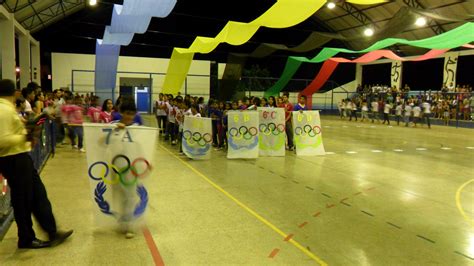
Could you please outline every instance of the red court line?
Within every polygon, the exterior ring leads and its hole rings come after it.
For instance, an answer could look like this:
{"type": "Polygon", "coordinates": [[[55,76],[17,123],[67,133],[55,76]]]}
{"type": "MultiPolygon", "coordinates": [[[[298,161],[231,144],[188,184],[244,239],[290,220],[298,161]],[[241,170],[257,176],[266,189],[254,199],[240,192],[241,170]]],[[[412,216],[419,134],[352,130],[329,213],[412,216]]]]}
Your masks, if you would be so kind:
{"type": "Polygon", "coordinates": [[[281,249],[275,248],[270,254],[268,257],[270,258],[274,258],[280,250],[281,249]]]}
{"type": "Polygon", "coordinates": [[[163,260],[161,256],[153,238],[148,228],[149,227],[144,227],[142,230],[149,249],[152,255],[154,262],[156,266],[163,266],[165,265],[163,260]]]}
{"type": "Polygon", "coordinates": [[[339,201],[342,202],[340,203],[345,202],[343,201],[350,199],[347,197],[339,201]]]}
{"type": "Polygon", "coordinates": [[[316,217],[320,215],[321,213],[322,212],[318,212],[314,214],[313,217],[316,217]]]}
{"type": "Polygon", "coordinates": [[[337,206],[335,204],[331,204],[331,205],[326,204],[326,208],[331,208],[337,206]]]}
{"type": "Polygon", "coordinates": [[[306,221],[301,224],[298,226],[301,228],[308,224],[308,222],[306,221]]]}
{"type": "Polygon", "coordinates": [[[290,234],[283,240],[285,241],[289,241],[294,235],[295,234],[290,234]]]}

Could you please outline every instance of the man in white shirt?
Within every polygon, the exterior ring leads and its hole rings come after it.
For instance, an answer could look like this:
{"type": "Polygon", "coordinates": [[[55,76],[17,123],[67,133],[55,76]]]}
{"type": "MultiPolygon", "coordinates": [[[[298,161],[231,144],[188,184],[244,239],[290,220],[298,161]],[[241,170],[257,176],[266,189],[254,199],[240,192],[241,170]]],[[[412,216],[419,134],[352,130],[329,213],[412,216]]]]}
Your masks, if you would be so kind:
{"type": "Polygon", "coordinates": [[[404,113],[405,125],[407,128],[409,124],[412,111],[412,108],[410,104],[408,103],[406,103],[405,106],[404,113]]]}
{"type": "Polygon", "coordinates": [[[416,127],[417,124],[420,119],[421,115],[421,109],[419,105],[417,103],[413,108],[413,118],[414,126],[416,127]]]}
{"type": "Polygon", "coordinates": [[[427,100],[425,100],[422,105],[423,109],[423,116],[426,120],[426,122],[428,126],[428,128],[431,128],[430,122],[431,110],[431,105],[429,101],[427,100]]]}

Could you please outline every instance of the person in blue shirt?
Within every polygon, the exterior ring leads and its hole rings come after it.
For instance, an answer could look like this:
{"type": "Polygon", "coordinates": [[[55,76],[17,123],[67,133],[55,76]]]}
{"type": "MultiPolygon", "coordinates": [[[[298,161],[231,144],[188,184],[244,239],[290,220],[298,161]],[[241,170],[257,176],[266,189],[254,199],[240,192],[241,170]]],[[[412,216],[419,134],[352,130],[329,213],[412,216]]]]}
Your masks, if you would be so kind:
{"type": "MultiPolygon", "coordinates": [[[[138,125],[143,125],[143,121],[141,116],[140,116],[138,112],[135,111],[133,117],[133,123],[131,124],[138,125]]],[[[112,120],[113,122],[117,121],[121,121],[123,118],[123,112],[114,111],[116,112],[112,112],[112,120]]],[[[120,105],[116,106],[118,107],[118,110],[120,110],[120,107],[123,101],[126,100],[127,102],[131,102],[131,100],[134,104],[134,99],[130,96],[125,96],[121,98],[120,105]]]]}
{"type": "Polygon", "coordinates": [[[298,102],[299,103],[294,106],[294,111],[302,111],[300,112],[307,110],[308,110],[306,104],[307,97],[304,95],[300,95],[298,102]]]}

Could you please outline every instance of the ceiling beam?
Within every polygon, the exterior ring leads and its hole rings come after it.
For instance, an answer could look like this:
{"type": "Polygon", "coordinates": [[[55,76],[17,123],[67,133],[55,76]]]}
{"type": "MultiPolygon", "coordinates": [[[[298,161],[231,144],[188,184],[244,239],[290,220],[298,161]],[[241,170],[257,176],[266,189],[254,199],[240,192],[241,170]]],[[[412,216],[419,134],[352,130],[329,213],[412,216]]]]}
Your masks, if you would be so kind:
{"type": "MultiPolygon", "coordinates": [[[[438,35],[443,33],[447,31],[435,20],[431,20],[430,25],[429,25],[432,31],[437,35],[438,35]]],[[[421,4],[418,0],[403,0],[404,3],[408,6],[421,9],[425,9],[425,6],[421,4]]]]}

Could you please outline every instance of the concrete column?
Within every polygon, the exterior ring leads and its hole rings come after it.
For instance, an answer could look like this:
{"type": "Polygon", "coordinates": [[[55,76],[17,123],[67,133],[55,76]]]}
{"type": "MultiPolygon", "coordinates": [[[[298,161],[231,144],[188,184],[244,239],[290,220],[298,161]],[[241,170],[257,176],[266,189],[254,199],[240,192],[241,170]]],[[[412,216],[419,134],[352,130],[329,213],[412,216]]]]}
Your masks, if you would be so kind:
{"type": "Polygon", "coordinates": [[[31,80],[30,56],[30,38],[28,34],[26,35],[20,35],[18,39],[19,43],[19,58],[20,66],[19,64],[20,70],[20,84],[21,88],[23,88],[27,86],[27,85],[31,80]]]}
{"type": "Polygon", "coordinates": [[[32,81],[33,81],[37,83],[41,86],[41,72],[40,53],[40,46],[39,42],[34,42],[36,41],[31,40],[31,63],[32,77],[32,81]]]}
{"type": "Polygon", "coordinates": [[[2,79],[10,79],[14,81],[16,80],[15,65],[15,36],[14,19],[12,14],[4,14],[3,12],[1,17],[0,15],[0,38],[1,76],[2,79]]]}

